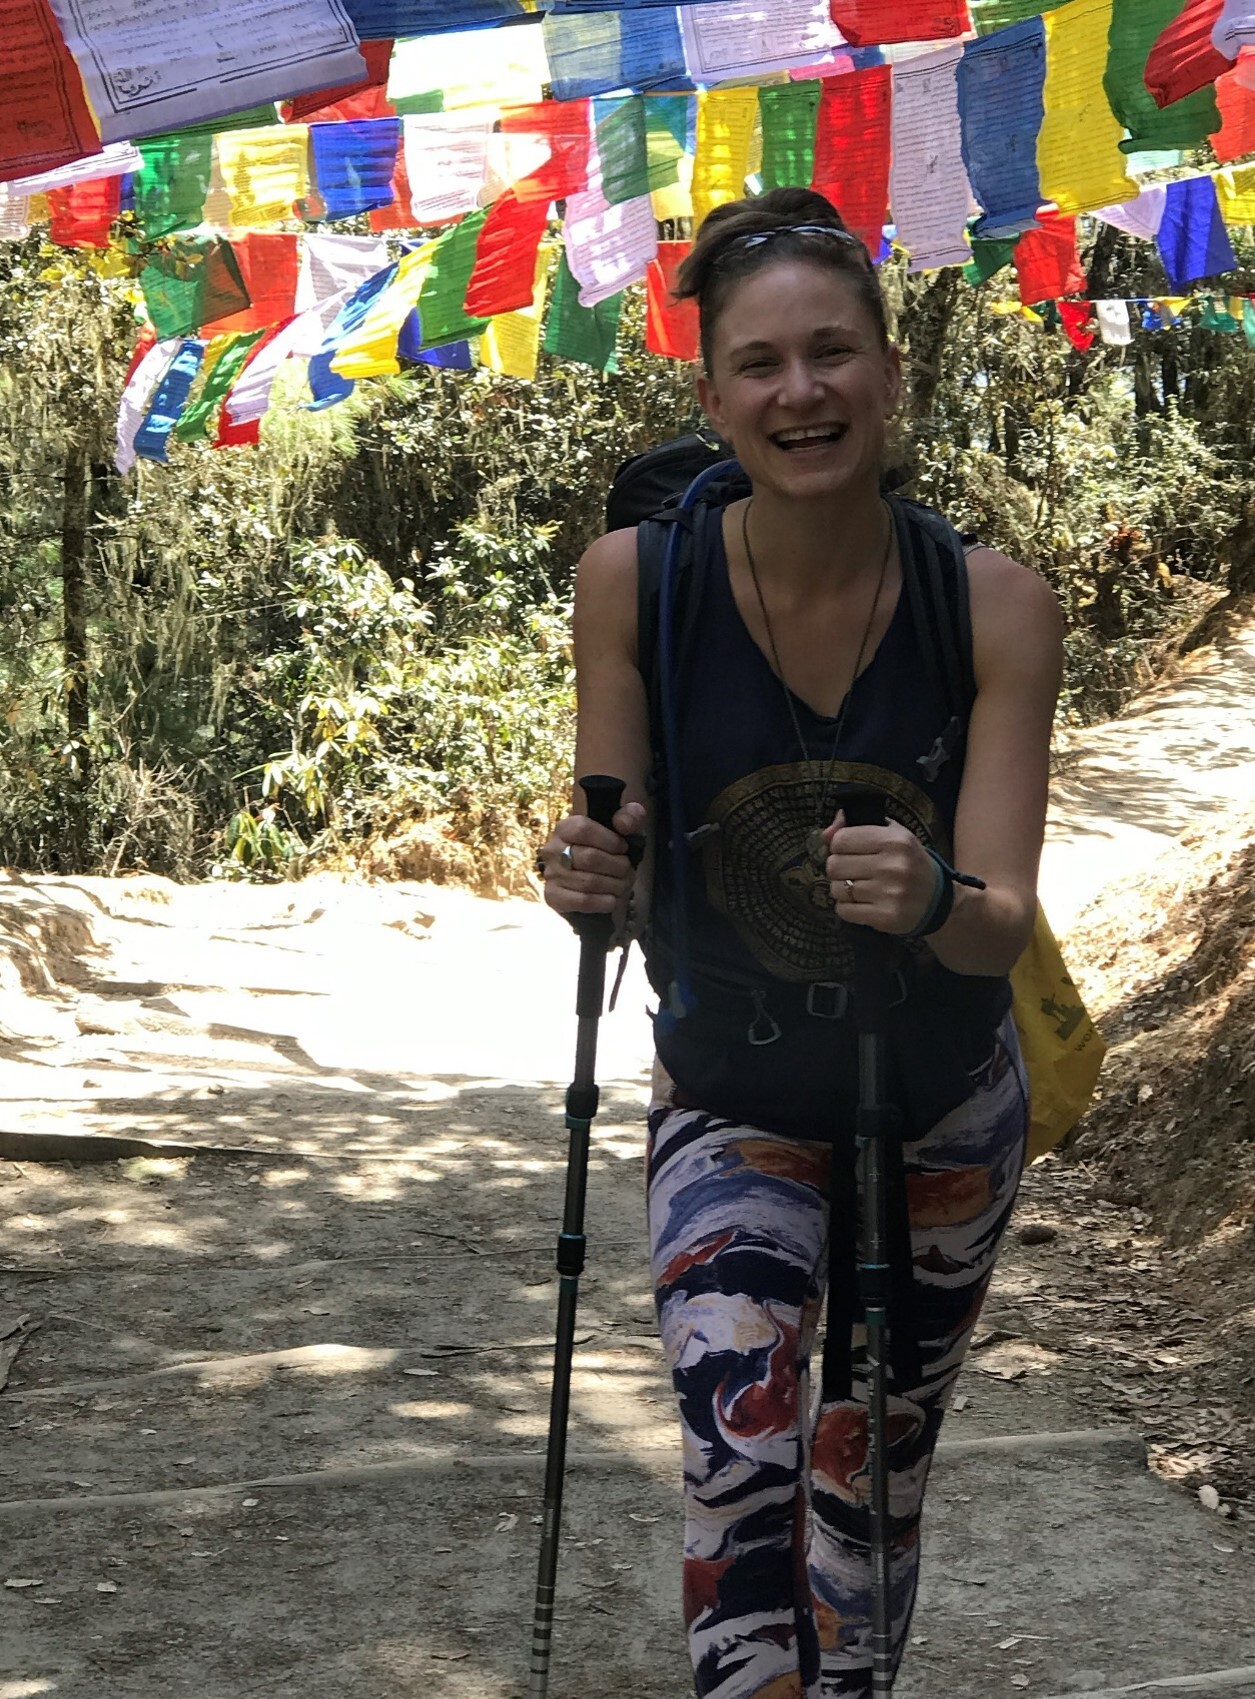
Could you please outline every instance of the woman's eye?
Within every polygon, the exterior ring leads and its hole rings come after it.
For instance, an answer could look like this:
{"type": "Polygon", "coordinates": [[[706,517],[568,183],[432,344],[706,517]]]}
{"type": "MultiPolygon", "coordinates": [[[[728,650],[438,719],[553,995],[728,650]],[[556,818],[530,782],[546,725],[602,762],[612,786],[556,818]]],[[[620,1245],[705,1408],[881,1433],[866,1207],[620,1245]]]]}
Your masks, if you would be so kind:
{"type": "Polygon", "coordinates": [[[770,369],[774,363],[768,358],[760,357],[744,362],[741,369],[744,372],[760,372],[770,369]]]}

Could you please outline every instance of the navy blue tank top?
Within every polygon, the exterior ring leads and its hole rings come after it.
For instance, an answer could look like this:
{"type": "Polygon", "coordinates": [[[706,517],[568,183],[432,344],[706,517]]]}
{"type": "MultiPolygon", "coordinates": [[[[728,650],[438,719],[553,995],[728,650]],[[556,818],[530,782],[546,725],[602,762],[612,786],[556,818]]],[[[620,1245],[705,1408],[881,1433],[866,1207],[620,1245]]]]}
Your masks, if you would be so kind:
{"type": "MultiPolygon", "coordinates": [[[[658,1054],[686,1101],[770,1129],[826,1138],[854,1111],[858,1053],[846,991],[852,975],[851,929],[835,915],[822,865],[807,840],[837,812],[842,784],[871,784],[884,793],[886,812],[950,860],[962,765],[960,752],[931,776],[922,765],[950,715],[931,681],[904,586],[886,632],[847,696],[835,760],[833,748],[838,716],[821,715],[794,694],[791,713],[780,680],[747,629],[733,596],[720,524],[709,527],[699,620],[676,678],[684,817],[690,843],[686,905],[696,1009],[675,1024],[657,1023],[658,1054]]],[[[1007,980],[953,974],[922,943],[913,947],[900,977],[891,1035],[898,1098],[912,1122],[929,1124],[970,1093],[970,1073],[987,1058],[1010,999],[1007,980]]],[[[661,995],[673,974],[674,896],[671,857],[661,853],[656,863],[652,921],[645,948],[652,982],[661,995]]]]}

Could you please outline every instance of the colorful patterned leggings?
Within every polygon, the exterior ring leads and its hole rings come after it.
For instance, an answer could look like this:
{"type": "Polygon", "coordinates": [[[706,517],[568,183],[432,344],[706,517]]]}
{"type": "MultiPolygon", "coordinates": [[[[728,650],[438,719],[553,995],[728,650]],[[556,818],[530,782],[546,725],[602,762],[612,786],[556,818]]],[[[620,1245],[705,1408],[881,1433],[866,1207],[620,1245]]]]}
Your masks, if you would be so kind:
{"type": "MultiPolygon", "coordinates": [[[[811,1410],[807,1376],[826,1281],[830,1149],[823,1144],[774,1135],[674,1103],[665,1077],[651,1110],[647,1173],[651,1252],[661,1334],[679,1401],[684,1447],[686,1511],[684,1610],[699,1699],[865,1699],[870,1693],[870,1586],[866,1462],[866,1383],[861,1328],[853,1334],[854,1398],[811,1410]]],[[[900,1661],[916,1592],[921,1501],[944,1410],[974,1328],[1017,1190],[1027,1122],[1026,1090],[1013,1029],[1008,1021],[990,1062],[975,1078],[973,1095],[904,1152],[914,1273],[914,1317],[922,1365],[920,1385],[890,1392],[890,1446],[895,1658],[900,1661]]]]}

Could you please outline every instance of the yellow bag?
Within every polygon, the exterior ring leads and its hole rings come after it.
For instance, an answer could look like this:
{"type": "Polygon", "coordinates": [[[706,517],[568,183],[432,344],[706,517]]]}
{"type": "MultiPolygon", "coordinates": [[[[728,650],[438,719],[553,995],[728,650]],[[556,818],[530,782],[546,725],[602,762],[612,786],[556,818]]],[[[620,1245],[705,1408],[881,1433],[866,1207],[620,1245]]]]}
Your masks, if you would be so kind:
{"type": "Polygon", "coordinates": [[[1074,1127],[1090,1103],[1107,1046],[1093,1024],[1062,959],[1060,949],[1039,902],[1033,938],[1011,974],[1013,1014],[1030,1083],[1030,1124],[1026,1162],[1047,1153],[1074,1127]]]}

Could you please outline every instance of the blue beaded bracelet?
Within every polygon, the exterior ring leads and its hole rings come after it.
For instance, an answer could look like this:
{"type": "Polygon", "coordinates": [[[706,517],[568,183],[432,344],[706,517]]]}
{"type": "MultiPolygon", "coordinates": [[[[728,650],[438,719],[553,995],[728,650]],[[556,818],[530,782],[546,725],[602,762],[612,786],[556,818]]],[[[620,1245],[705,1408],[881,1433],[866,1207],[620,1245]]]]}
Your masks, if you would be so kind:
{"type": "Polygon", "coordinates": [[[953,906],[955,884],[961,884],[971,889],[985,890],[987,884],[976,876],[960,873],[933,849],[928,848],[927,852],[933,862],[936,878],[934,893],[928,908],[916,926],[906,933],[896,935],[907,941],[914,941],[939,931],[949,919],[953,906]]]}

